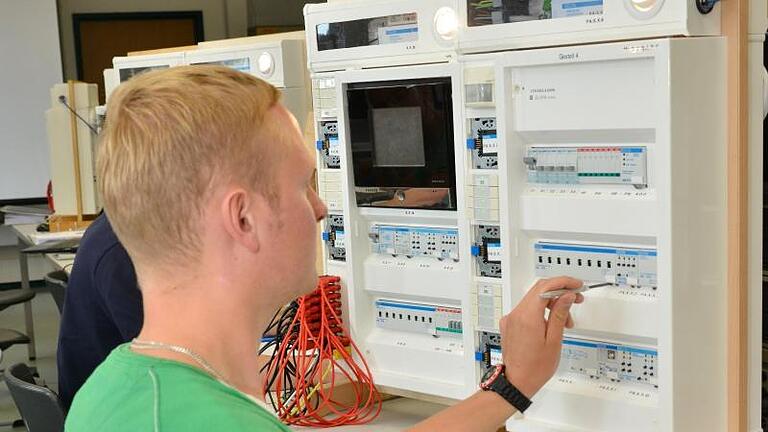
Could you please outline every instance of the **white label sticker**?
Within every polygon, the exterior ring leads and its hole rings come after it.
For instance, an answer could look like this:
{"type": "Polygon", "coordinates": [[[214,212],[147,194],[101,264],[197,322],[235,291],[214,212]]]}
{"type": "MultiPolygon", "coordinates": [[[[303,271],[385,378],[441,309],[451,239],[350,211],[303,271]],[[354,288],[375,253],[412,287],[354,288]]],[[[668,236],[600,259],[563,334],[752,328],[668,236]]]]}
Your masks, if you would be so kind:
{"type": "Polygon", "coordinates": [[[329,141],[329,155],[332,156],[339,156],[340,154],[340,147],[338,138],[330,138],[329,141]]]}
{"type": "Polygon", "coordinates": [[[502,248],[500,243],[489,243],[487,246],[487,253],[488,257],[487,258],[489,262],[501,262],[502,248]]]}
{"type": "Polygon", "coordinates": [[[503,363],[503,359],[502,352],[500,349],[491,349],[490,352],[490,358],[491,366],[495,366],[503,363]]]}
{"type": "Polygon", "coordinates": [[[496,134],[488,134],[486,135],[482,135],[482,150],[484,154],[491,154],[498,153],[499,144],[498,139],[496,134]]]}
{"type": "Polygon", "coordinates": [[[404,25],[400,25],[385,27],[380,27],[378,31],[379,40],[379,44],[386,44],[408,42],[418,41],[418,26],[413,24],[406,24],[404,25]]]}
{"type": "Polygon", "coordinates": [[[603,0],[552,0],[551,4],[552,14],[552,18],[559,18],[589,15],[599,15],[603,13],[603,0]]]}
{"type": "Polygon", "coordinates": [[[479,186],[498,186],[498,177],[494,175],[477,174],[473,176],[474,181],[473,184],[479,186]]]}
{"type": "Polygon", "coordinates": [[[335,239],[334,246],[338,248],[345,248],[345,232],[343,231],[336,231],[335,234],[335,239]]]}

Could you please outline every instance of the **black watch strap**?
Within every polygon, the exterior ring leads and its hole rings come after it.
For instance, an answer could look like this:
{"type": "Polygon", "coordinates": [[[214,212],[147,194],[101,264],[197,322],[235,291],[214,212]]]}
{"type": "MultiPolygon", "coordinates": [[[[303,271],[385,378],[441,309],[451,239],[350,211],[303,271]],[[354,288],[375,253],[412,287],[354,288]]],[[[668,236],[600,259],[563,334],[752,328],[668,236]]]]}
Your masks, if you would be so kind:
{"type": "MultiPolygon", "coordinates": [[[[493,391],[501,396],[509,403],[521,413],[525,412],[532,403],[526,396],[507,380],[505,375],[502,370],[500,374],[489,384],[487,390],[493,391]]],[[[504,368],[503,364],[496,367],[504,368]]]]}

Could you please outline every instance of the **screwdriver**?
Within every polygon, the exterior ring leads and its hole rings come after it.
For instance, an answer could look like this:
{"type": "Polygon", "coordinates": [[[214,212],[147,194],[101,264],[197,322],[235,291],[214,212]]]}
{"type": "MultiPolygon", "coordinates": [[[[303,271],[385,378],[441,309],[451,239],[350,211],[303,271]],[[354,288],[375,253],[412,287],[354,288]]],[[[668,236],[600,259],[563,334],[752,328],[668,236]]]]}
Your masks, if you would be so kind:
{"type": "Polygon", "coordinates": [[[608,286],[615,286],[615,283],[606,282],[590,285],[582,285],[582,287],[575,289],[562,289],[544,292],[540,294],[540,298],[546,299],[550,299],[557,298],[568,293],[581,293],[597,288],[608,286]]]}

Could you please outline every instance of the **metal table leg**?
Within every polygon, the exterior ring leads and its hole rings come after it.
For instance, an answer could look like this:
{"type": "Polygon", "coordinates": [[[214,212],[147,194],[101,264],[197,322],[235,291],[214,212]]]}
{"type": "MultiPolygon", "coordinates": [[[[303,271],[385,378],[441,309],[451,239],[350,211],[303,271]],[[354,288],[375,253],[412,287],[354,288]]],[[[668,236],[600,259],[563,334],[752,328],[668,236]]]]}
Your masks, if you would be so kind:
{"type": "MultiPolygon", "coordinates": [[[[29,360],[36,360],[36,355],[33,318],[31,300],[24,304],[25,317],[26,333],[30,340],[28,347],[28,352],[29,360]]],[[[19,237],[18,241],[19,251],[19,259],[22,289],[30,289],[28,258],[22,251],[26,246],[24,242],[19,237]]]]}

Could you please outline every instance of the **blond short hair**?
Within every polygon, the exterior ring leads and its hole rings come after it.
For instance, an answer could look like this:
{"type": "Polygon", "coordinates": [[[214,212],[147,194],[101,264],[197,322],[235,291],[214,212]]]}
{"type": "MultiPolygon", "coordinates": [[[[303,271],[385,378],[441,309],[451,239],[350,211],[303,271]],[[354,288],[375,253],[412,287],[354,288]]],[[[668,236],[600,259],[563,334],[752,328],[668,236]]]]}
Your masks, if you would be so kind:
{"type": "Polygon", "coordinates": [[[107,110],[108,116],[98,155],[97,168],[99,188],[106,213],[118,237],[134,261],[170,264],[192,263],[199,257],[201,216],[209,194],[216,186],[235,180],[265,194],[271,193],[269,181],[276,151],[269,151],[271,134],[266,133],[265,119],[269,110],[279,102],[280,94],[275,87],[257,78],[225,67],[200,65],[177,67],[143,74],[118,87],[110,99],[107,110]]]}

